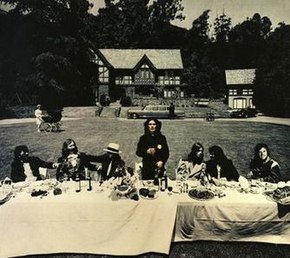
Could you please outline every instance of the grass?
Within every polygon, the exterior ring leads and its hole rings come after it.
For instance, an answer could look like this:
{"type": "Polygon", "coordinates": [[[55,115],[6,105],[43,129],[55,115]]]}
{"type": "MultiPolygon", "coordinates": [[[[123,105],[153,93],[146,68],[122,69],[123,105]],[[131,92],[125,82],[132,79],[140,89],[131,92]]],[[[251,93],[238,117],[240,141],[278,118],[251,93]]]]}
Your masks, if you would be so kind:
{"type": "MultiPolygon", "coordinates": [[[[224,150],[227,156],[232,159],[240,174],[245,175],[248,171],[249,163],[253,155],[253,149],[256,143],[263,142],[267,143],[270,148],[272,157],[280,163],[281,167],[281,174],[286,179],[290,179],[289,173],[290,169],[289,159],[290,155],[290,127],[281,125],[266,124],[250,122],[228,121],[220,121],[210,122],[193,120],[181,121],[163,120],[162,129],[163,134],[166,135],[170,151],[170,157],[167,164],[167,171],[171,178],[174,178],[174,170],[180,157],[185,157],[189,152],[192,144],[197,141],[201,142],[205,148],[205,159],[209,159],[208,152],[208,148],[213,145],[220,145],[224,150]]],[[[119,143],[122,152],[121,156],[125,161],[127,166],[134,167],[134,163],[141,160],[135,154],[137,143],[143,131],[143,126],[144,120],[127,120],[92,118],[86,118],[78,120],[65,121],[63,125],[63,131],[55,133],[36,133],[36,124],[32,123],[5,125],[0,126],[0,138],[1,142],[0,159],[0,177],[3,178],[10,175],[10,165],[13,159],[13,151],[16,145],[25,144],[29,147],[31,154],[45,160],[56,161],[61,154],[62,143],[68,138],[73,138],[76,142],[80,151],[95,155],[103,153],[103,149],[111,142],[119,143]]]]}
{"type": "MultiPolygon", "coordinates": [[[[201,142],[205,148],[205,159],[208,159],[208,147],[216,144],[221,146],[228,157],[232,159],[240,174],[245,175],[248,171],[249,162],[253,155],[253,149],[256,143],[263,142],[268,144],[272,153],[271,156],[280,163],[282,176],[286,179],[290,179],[289,173],[290,169],[289,159],[290,155],[290,127],[286,126],[251,122],[229,121],[216,121],[211,123],[203,121],[192,120],[182,121],[163,120],[162,131],[166,136],[170,150],[170,157],[166,168],[173,179],[174,171],[179,158],[187,155],[193,143],[197,141],[201,142]]],[[[35,123],[7,125],[0,126],[0,139],[1,143],[0,156],[0,177],[10,176],[10,164],[13,159],[13,151],[16,145],[25,144],[29,147],[31,155],[37,156],[45,160],[54,161],[60,156],[62,144],[66,138],[73,138],[77,143],[79,150],[91,154],[101,154],[109,142],[119,142],[122,151],[121,155],[128,166],[134,166],[135,161],[141,161],[135,154],[137,142],[143,131],[144,120],[128,120],[93,118],[86,118],[78,120],[65,121],[63,125],[63,131],[55,133],[37,133],[35,123]]],[[[187,243],[173,243],[169,258],[188,257],[278,257],[289,257],[290,245],[280,245],[256,243],[240,243],[201,241],[187,243]]],[[[47,255],[43,257],[84,257],[88,258],[99,257],[109,257],[111,256],[65,254],[59,255],[47,255]]],[[[160,254],[146,254],[138,257],[168,257],[160,254]]]]}

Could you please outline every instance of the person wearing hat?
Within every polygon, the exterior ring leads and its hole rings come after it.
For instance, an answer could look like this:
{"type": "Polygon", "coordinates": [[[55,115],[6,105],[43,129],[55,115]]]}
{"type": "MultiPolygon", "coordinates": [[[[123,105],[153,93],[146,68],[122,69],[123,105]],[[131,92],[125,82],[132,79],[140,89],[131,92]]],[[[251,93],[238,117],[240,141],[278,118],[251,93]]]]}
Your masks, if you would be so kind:
{"type": "Polygon", "coordinates": [[[105,153],[101,155],[97,156],[94,156],[92,159],[93,162],[101,163],[101,168],[99,172],[101,177],[101,181],[104,181],[109,179],[113,177],[122,177],[125,173],[125,162],[121,159],[120,154],[121,153],[119,144],[113,143],[109,143],[107,147],[107,148],[104,149],[105,153]]]}
{"type": "Polygon", "coordinates": [[[43,123],[43,118],[42,120],[43,114],[43,110],[42,112],[41,106],[39,103],[36,107],[34,114],[35,114],[37,127],[37,131],[40,132],[41,132],[40,128],[42,123],[43,123]]]}
{"type": "Polygon", "coordinates": [[[169,150],[166,138],[161,132],[161,122],[157,119],[150,118],[145,121],[144,126],[144,134],[140,138],[137,147],[136,155],[142,158],[142,162],[143,166],[141,171],[142,179],[145,180],[151,180],[157,177],[162,177],[164,173],[165,169],[165,164],[169,157],[169,150]]]}
{"type": "Polygon", "coordinates": [[[63,143],[62,150],[62,156],[58,159],[58,163],[60,163],[60,164],[57,170],[56,175],[57,180],[61,181],[62,180],[69,180],[70,178],[74,181],[77,175],[81,180],[86,180],[85,169],[86,168],[92,171],[96,171],[98,167],[90,162],[94,161],[95,156],[86,154],[87,153],[79,152],[76,143],[73,139],[68,139],[63,143]]]}

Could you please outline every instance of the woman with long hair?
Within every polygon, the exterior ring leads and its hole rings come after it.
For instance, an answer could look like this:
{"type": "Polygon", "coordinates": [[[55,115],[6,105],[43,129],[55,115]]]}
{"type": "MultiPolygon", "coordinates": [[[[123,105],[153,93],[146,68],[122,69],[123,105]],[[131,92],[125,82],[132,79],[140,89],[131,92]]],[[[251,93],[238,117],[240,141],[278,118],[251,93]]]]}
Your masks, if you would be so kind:
{"type": "Polygon", "coordinates": [[[187,159],[187,160],[189,163],[189,169],[190,175],[189,173],[189,178],[201,179],[202,176],[204,176],[205,169],[204,154],[204,148],[202,144],[198,142],[192,145],[191,151],[188,156],[187,159]]]}

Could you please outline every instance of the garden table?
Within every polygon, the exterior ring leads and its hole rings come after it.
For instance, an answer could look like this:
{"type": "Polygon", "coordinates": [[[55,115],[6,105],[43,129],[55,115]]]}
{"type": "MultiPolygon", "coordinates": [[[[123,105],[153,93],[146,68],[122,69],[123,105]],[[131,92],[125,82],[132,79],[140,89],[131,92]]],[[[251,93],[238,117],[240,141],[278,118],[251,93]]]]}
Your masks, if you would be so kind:
{"type": "Polygon", "coordinates": [[[259,242],[279,244],[290,244],[290,210],[289,206],[283,206],[273,201],[262,193],[257,194],[241,192],[236,189],[226,188],[224,191],[226,196],[221,198],[215,197],[214,199],[206,201],[199,201],[191,199],[188,195],[182,194],[176,197],[178,203],[174,239],[175,242],[184,241],[208,240],[217,241],[240,241],[259,242]]]}
{"type": "Polygon", "coordinates": [[[51,192],[45,197],[31,197],[29,190],[25,189],[18,193],[7,202],[0,206],[0,257],[6,257],[36,254],[61,253],[86,253],[116,255],[136,255],[148,252],[169,253],[174,225],[177,205],[166,198],[157,199],[153,201],[141,199],[137,201],[126,199],[112,200],[111,191],[97,192],[97,183],[93,181],[92,191],[87,191],[87,187],[83,187],[81,192],[76,193],[73,181],[66,186],[66,191],[59,195],[55,195],[51,192]]]}
{"type": "MultiPolygon", "coordinates": [[[[190,198],[187,193],[178,194],[159,191],[156,199],[150,200],[140,198],[138,202],[130,199],[115,199],[112,194],[112,190],[106,189],[101,192],[97,182],[93,182],[92,191],[87,191],[87,186],[83,186],[81,193],[75,193],[74,182],[62,183],[63,193],[59,195],[54,195],[51,190],[47,196],[39,197],[31,197],[29,188],[18,191],[14,197],[0,206],[0,257],[6,257],[36,254],[63,253],[85,253],[115,255],[136,255],[149,252],[169,253],[171,242],[204,240],[225,241],[249,241],[284,244],[290,244],[290,214],[287,206],[281,206],[270,200],[263,194],[240,193],[237,189],[223,189],[227,196],[206,201],[200,201],[190,198]]],[[[176,182],[170,182],[172,186],[176,182]]]]}

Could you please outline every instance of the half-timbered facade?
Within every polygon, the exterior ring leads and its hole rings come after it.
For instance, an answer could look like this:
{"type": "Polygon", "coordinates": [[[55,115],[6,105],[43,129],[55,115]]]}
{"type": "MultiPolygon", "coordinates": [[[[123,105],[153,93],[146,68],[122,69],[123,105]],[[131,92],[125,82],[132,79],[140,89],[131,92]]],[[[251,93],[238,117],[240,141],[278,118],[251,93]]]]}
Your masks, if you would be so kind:
{"type": "Polygon", "coordinates": [[[237,69],[233,70],[226,70],[225,73],[226,78],[226,82],[228,89],[228,104],[230,108],[237,109],[251,107],[249,108],[254,108],[253,101],[252,103],[253,95],[253,84],[255,77],[255,69],[237,69]]]}
{"type": "Polygon", "coordinates": [[[183,65],[180,50],[170,49],[100,49],[95,52],[95,58],[94,62],[98,65],[99,83],[95,90],[96,100],[99,100],[101,95],[107,95],[115,100],[119,99],[123,95],[129,96],[132,98],[145,97],[143,96],[166,98],[184,98],[184,85],[182,85],[181,74],[183,69],[183,65]]]}

